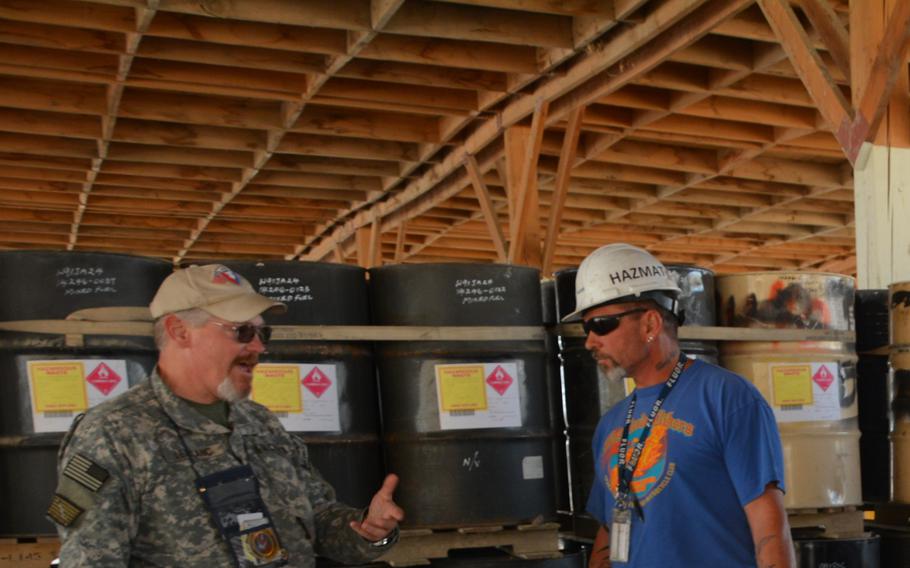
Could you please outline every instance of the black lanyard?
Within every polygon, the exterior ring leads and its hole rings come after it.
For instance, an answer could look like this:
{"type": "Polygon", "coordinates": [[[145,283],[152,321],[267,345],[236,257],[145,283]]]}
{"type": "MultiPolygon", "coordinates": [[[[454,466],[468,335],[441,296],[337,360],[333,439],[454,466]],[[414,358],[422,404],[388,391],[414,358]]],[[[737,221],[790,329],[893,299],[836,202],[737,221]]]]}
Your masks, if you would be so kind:
{"type": "Polygon", "coordinates": [[[637,512],[643,520],[643,512],[636,496],[630,489],[635,469],[655,419],[668,395],[678,380],[685,366],[687,359],[684,353],[680,352],[678,361],[670,376],[662,388],[649,413],[647,422],[640,435],[627,462],[626,457],[629,440],[629,434],[637,399],[637,392],[633,392],[628,409],[618,452],[618,462],[619,480],[616,503],[618,508],[627,509],[631,500],[637,512]]]}

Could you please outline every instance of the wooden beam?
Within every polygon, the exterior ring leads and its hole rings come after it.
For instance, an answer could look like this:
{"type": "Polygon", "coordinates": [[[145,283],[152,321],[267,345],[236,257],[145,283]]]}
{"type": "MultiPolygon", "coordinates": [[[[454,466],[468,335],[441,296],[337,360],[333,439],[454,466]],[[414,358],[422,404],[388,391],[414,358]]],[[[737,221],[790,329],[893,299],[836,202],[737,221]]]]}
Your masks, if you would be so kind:
{"type": "Polygon", "coordinates": [[[819,37],[845,78],[851,77],[850,66],[850,55],[849,38],[847,30],[841,21],[838,15],[827,0],[797,0],[800,6],[817,32],[819,37]]]}
{"type": "Polygon", "coordinates": [[[408,220],[403,220],[398,227],[394,255],[393,259],[395,263],[401,262],[404,252],[404,244],[407,231],[408,220]]]}
{"type": "Polygon", "coordinates": [[[369,227],[364,227],[357,230],[355,237],[357,263],[361,268],[370,269],[370,235],[371,231],[369,227]]]}
{"type": "Polygon", "coordinates": [[[552,270],[555,249],[558,238],[563,209],[568,191],[572,168],[574,164],[584,115],[585,107],[578,107],[570,113],[564,136],[557,173],[554,192],[550,207],[549,220],[544,245],[542,269],[542,276],[548,276],[552,270]]]}
{"type": "Polygon", "coordinates": [[[787,0],[758,0],[759,5],[779,39],[790,60],[832,131],[838,132],[844,127],[848,128],[853,119],[851,107],[831,77],[818,54],[811,46],[809,38],[787,0]]]}
{"type": "Polygon", "coordinates": [[[506,154],[509,165],[509,177],[513,185],[509,191],[514,207],[510,227],[509,262],[537,266],[541,264],[538,187],[537,173],[541,147],[550,103],[538,98],[535,104],[531,127],[513,126],[506,131],[506,154]],[[514,169],[520,162],[520,170],[514,169]]]}
{"type": "Polygon", "coordinates": [[[259,0],[253,3],[240,0],[220,0],[216,2],[200,2],[196,0],[169,0],[161,4],[162,11],[174,12],[230,20],[261,22],[335,29],[360,30],[369,30],[371,23],[370,5],[368,0],[355,0],[343,2],[332,0],[308,0],[302,3],[297,0],[259,0]]]}
{"type": "MultiPolygon", "coordinates": [[[[480,123],[459,147],[391,198],[359,211],[343,225],[328,228],[301,247],[301,254],[307,259],[320,259],[327,255],[336,240],[349,238],[358,228],[370,223],[375,216],[406,218],[425,208],[437,198],[445,198],[467,186],[466,175],[451,175],[463,165],[466,154],[481,156],[501,137],[503,128],[518,123],[532,113],[535,101],[539,98],[551,101],[559,99],[560,109],[567,113],[583,102],[591,102],[621,88],[656,67],[671,53],[696,41],[719,24],[752,4],[751,0],[717,0],[695,1],[671,0],[660,5],[641,22],[624,29],[601,48],[583,53],[562,72],[547,78],[528,96],[515,99],[503,107],[502,111],[480,123]]],[[[563,116],[554,110],[550,114],[550,121],[557,122],[563,116]]]]}
{"type": "MultiPolygon", "coordinates": [[[[870,142],[875,138],[879,126],[887,108],[892,89],[898,78],[898,74],[902,69],[905,77],[907,73],[907,54],[910,47],[910,2],[902,1],[896,4],[887,20],[887,26],[881,43],[878,47],[876,58],[867,78],[861,85],[854,85],[860,92],[854,129],[865,127],[862,139],[857,143],[870,142]]],[[[859,153],[859,146],[855,151],[859,153]]]]}
{"type": "Polygon", "coordinates": [[[545,47],[573,48],[572,20],[568,17],[519,12],[508,10],[429,2],[411,2],[404,5],[386,27],[387,32],[404,35],[423,36],[545,47]]]}
{"type": "Polygon", "coordinates": [[[381,219],[376,219],[371,226],[368,252],[369,264],[368,268],[376,267],[382,265],[381,252],[381,219]]]}
{"type": "Polygon", "coordinates": [[[465,166],[470,177],[491,238],[497,253],[499,262],[503,263],[507,261],[507,253],[498,218],[492,203],[487,187],[483,180],[476,160],[474,156],[470,155],[465,159],[465,166]]]}

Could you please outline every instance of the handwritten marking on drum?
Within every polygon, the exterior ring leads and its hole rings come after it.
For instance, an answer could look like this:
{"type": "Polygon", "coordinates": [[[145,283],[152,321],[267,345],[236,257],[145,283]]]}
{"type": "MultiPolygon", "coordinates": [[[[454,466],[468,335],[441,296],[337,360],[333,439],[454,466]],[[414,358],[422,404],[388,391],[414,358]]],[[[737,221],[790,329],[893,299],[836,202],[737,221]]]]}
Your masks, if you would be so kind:
{"type": "Polygon", "coordinates": [[[457,279],[454,284],[455,293],[461,300],[462,305],[479,303],[504,302],[508,289],[506,285],[497,284],[492,278],[467,278],[463,279],[457,279]]]}
{"type": "Polygon", "coordinates": [[[118,291],[116,286],[118,277],[106,274],[104,268],[92,266],[66,266],[57,270],[55,274],[55,287],[62,289],[64,296],[74,296],[96,294],[116,294],[118,291]]]}
{"type": "Polygon", "coordinates": [[[475,451],[473,455],[468,457],[464,458],[461,465],[469,471],[473,471],[475,469],[479,469],[481,464],[480,465],[479,451],[475,451]]]}

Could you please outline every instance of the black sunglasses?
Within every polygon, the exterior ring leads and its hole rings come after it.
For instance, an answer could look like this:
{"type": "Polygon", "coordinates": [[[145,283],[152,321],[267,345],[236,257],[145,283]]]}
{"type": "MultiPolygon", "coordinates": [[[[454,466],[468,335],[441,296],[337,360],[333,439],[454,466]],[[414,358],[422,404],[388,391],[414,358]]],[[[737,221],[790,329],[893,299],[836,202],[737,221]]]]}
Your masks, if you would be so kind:
{"type": "Polygon", "coordinates": [[[603,316],[599,316],[591,318],[582,322],[582,326],[586,335],[593,333],[599,336],[604,336],[612,332],[617,329],[621,322],[621,318],[631,314],[648,311],[650,308],[637,308],[613,315],[603,316]]]}
{"type": "Polygon", "coordinates": [[[210,322],[221,327],[229,330],[233,332],[235,340],[241,343],[250,343],[256,335],[262,344],[267,344],[270,339],[272,334],[272,330],[271,326],[265,325],[257,326],[251,323],[235,324],[228,324],[212,320],[210,322]]]}

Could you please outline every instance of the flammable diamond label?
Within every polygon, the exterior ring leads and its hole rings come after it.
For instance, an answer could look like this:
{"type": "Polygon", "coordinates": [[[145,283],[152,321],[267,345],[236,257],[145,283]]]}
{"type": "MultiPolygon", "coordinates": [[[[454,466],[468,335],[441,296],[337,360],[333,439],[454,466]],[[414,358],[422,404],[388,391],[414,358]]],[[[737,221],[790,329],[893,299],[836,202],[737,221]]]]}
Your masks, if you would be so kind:
{"type": "Polygon", "coordinates": [[[491,374],[487,376],[486,381],[492,388],[498,392],[500,396],[504,395],[505,393],[513,383],[514,379],[498,364],[491,374]]]}
{"type": "Polygon", "coordinates": [[[311,372],[306,375],[300,382],[318,398],[329,388],[332,386],[332,380],[322,371],[318,367],[314,367],[311,372]]]}
{"type": "Polygon", "coordinates": [[[101,362],[97,367],[86,376],[86,381],[100,391],[103,395],[107,396],[123,379],[105,363],[101,362]]]}

